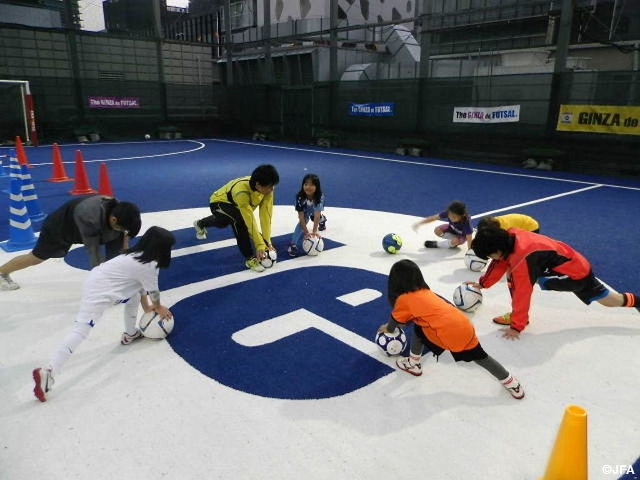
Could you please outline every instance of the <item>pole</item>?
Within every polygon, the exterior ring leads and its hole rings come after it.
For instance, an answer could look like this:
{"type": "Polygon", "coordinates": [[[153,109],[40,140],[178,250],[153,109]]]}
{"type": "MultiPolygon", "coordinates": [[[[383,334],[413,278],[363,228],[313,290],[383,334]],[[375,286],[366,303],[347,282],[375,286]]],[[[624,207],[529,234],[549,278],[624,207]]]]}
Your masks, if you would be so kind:
{"type": "Polygon", "coordinates": [[[423,6],[419,16],[421,33],[420,42],[421,49],[420,54],[420,78],[428,78],[430,75],[429,63],[431,40],[431,34],[429,31],[429,22],[432,11],[432,0],[423,0],[423,6]]]}
{"type": "Polygon", "coordinates": [[[338,80],[337,63],[337,21],[338,11],[337,0],[330,0],[330,63],[330,81],[334,82],[338,80]]]}
{"type": "Polygon", "coordinates": [[[566,63],[569,47],[573,13],[572,6],[572,0],[562,0],[561,14],[556,46],[554,69],[552,77],[548,110],[547,129],[547,134],[552,134],[556,129],[558,115],[560,108],[562,86],[564,75],[567,71],[566,63]]]}
{"type": "Polygon", "coordinates": [[[230,0],[227,0],[225,7],[224,17],[225,31],[225,44],[227,63],[226,76],[227,86],[231,86],[233,83],[233,76],[232,43],[232,35],[231,16],[230,7],[231,3],[230,0]]]}
{"type": "Polygon", "coordinates": [[[162,51],[162,46],[163,38],[160,7],[160,0],[153,0],[152,4],[154,19],[154,33],[156,45],[156,51],[158,66],[158,79],[160,87],[160,106],[162,119],[165,123],[168,119],[167,94],[165,81],[164,66],[162,51]]]}
{"type": "Polygon", "coordinates": [[[265,56],[264,60],[265,64],[264,75],[264,80],[267,85],[273,83],[273,74],[271,52],[271,19],[270,12],[271,14],[270,0],[264,0],[263,6],[264,8],[263,17],[264,23],[263,28],[264,50],[265,56]]]}

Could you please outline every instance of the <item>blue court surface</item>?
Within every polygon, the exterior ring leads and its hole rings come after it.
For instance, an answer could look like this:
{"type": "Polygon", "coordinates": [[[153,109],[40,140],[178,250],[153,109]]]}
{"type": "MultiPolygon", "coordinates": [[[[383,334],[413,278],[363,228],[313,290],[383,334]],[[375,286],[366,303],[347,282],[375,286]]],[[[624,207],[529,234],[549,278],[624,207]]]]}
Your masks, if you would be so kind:
{"type": "MultiPolygon", "coordinates": [[[[431,288],[449,300],[458,283],[479,278],[464,266],[464,249],[425,249],[422,242],[435,239],[433,222],[413,232],[412,223],[442,210],[453,200],[464,200],[475,222],[486,214],[525,213],[538,219],[543,233],[572,245],[589,259],[597,276],[613,290],[638,293],[640,180],[532,170],[470,162],[227,139],[61,145],[66,174],[74,176],[76,150],[81,150],[90,185],[97,190],[100,164],[105,163],[115,197],[137,203],[143,213],[143,230],[154,224],[172,230],[177,238],[171,267],[160,274],[161,300],[174,312],[176,327],[166,341],[145,340],[121,347],[122,307],[111,308],[58,374],[48,402],[41,404],[32,395],[31,369],[45,365],[75,319],[88,263],[81,245],[69,255],[11,275],[22,289],[0,293],[0,399],[0,479],[105,479],[376,479],[417,476],[434,480],[510,480],[543,478],[566,406],[580,405],[588,414],[588,463],[590,479],[640,479],[640,422],[637,417],[640,394],[640,313],[635,309],[586,306],[570,293],[534,291],[530,324],[517,341],[504,340],[490,319],[511,309],[505,281],[484,291],[483,305],[470,316],[484,349],[521,380],[527,396],[514,401],[490,375],[474,364],[456,364],[447,352],[438,360],[425,356],[421,378],[397,370],[394,357],[384,357],[373,342],[377,327],[388,320],[387,275],[394,262],[405,257],[418,263],[431,288]],[[209,194],[230,179],[248,174],[262,162],[277,166],[281,180],[275,191],[273,237],[280,261],[263,274],[246,270],[230,230],[210,229],[207,241],[195,240],[192,221],[207,215],[209,194]],[[325,251],[315,257],[288,258],[286,247],[298,217],[292,205],[304,174],[318,173],[326,198],[325,251]],[[384,253],[380,239],[393,231],[405,241],[398,255],[384,253]]],[[[52,147],[26,148],[39,205],[46,214],[69,199],[74,182],[52,182],[52,147]]],[[[0,176],[0,241],[9,239],[9,179],[0,176]]],[[[19,254],[0,251],[0,265],[19,254]]],[[[4,164],[10,149],[0,148],[4,164]]],[[[36,236],[42,221],[33,221],[36,236]]]]}

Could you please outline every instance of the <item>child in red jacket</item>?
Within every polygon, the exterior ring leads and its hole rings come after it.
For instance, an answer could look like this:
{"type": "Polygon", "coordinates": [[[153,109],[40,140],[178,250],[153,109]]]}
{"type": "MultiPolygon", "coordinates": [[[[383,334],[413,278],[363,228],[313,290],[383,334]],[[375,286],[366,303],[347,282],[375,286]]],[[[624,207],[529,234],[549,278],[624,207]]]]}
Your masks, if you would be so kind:
{"type": "Polygon", "coordinates": [[[517,338],[529,322],[529,310],[533,286],[537,282],[542,290],[566,291],[572,292],[587,305],[594,301],[608,307],[640,307],[640,300],[637,295],[630,293],[618,293],[609,290],[596,278],[587,259],[567,244],[542,235],[515,228],[506,229],[494,228],[479,229],[472,243],[472,248],[477,256],[484,259],[492,258],[487,270],[477,283],[467,282],[478,288],[488,288],[495,284],[506,273],[512,300],[512,313],[494,319],[494,322],[510,326],[504,331],[503,336],[510,339],[517,338]]]}

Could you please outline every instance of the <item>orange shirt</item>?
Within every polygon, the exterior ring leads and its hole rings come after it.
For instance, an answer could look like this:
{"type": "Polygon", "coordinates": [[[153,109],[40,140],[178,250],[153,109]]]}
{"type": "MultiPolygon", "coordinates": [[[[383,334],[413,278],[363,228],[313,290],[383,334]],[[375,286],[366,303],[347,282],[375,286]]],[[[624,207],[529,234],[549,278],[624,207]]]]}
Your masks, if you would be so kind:
{"type": "Polygon", "coordinates": [[[429,289],[421,289],[416,291],[403,294],[397,297],[391,316],[399,323],[413,322],[421,328],[427,338],[433,343],[447,350],[454,352],[469,350],[477,346],[479,342],[472,323],[464,313],[429,289]]]}

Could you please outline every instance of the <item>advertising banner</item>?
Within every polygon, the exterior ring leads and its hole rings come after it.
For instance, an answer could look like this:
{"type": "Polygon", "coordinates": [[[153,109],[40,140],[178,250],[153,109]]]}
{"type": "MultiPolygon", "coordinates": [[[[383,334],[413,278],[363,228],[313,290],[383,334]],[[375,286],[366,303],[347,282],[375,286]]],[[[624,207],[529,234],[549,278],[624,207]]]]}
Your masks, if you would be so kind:
{"type": "Polygon", "coordinates": [[[454,107],[453,118],[453,123],[480,123],[485,124],[494,123],[519,122],[520,109],[520,105],[508,105],[510,106],[486,107],[454,107]]]}
{"type": "Polygon", "coordinates": [[[394,116],[395,102],[380,102],[378,103],[350,103],[349,110],[349,115],[356,116],[394,116]]]}
{"type": "Polygon", "coordinates": [[[579,105],[561,105],[558,117],[557,128],[558,131],[567,131],[597,133],[619,134],[630,135],[640,135],[640,107],[634,106],[579,105]]]}
{"type": "Polygon", "coordinates": [[[89,108],[114,108],[121,109],[140,108],[140,99],[137,97],[119,97],[97,96],[88,96],[88,104],[89,108]]]}

